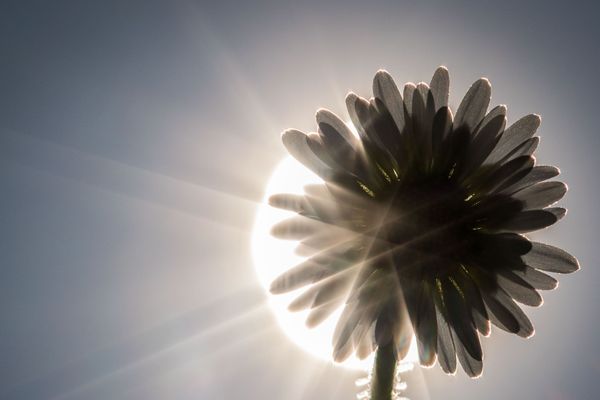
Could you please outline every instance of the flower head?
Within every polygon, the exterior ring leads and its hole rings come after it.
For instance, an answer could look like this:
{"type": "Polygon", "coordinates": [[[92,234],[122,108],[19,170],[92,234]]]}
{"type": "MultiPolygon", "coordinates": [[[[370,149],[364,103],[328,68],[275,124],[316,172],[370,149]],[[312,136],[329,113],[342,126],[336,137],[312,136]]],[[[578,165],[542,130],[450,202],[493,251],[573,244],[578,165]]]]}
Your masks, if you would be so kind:
{"type": "Polygon", "coordinates": [[[334,359],[340,361],[354,352],[364,358],[377,347],[392,344],[399,358],[406,354],[414,331],[421,365],[432,365],[437,359],[444,372],[455,373],[457,358],[468,376],[481,375],[483,356],[479,337],[490,334],[490,322],[504,330],[526,338],[534,334],[533,325],[517,303],[534,306],[543,304],[538,290],[554,289],[558,281],[544,272],[571,273],[579,268],[577,260],[562,249],[531,241],[521,234],[549,227],[565,215],[565,208],[549,207],[562,198],[568,188],[562,182],[547,181],[560,173],[554,166],[536,166],[533,154],[540,140],[535,135],[541,117],[529,114],[505,129],[507,107],[500,105],[487,112],[492,87],[485,77],[476,81],[467,92],[454,115],[448,106],[449,78],[446,67],[436,69],[430,84],[405,84],[402,95],[388,72],[378,71],[373,80],[374,97],[368,101],[350,92],[345,101],[356,133],[335,114],[323,109],[317,111],[318,133],[305,134],[296,130],[286,130],[281,137],[290,154],[321,177],[325,183],[306,187],[304,195],[280,194],[270,197],[271,205],[298,213],[272,228],[274,236],[301,241],[298,250],[307,260],[276,278],[270,291],[280,293],[305,288],[290,306],[291,310],[310,309],[307,325],[316,325],[343,306],[334,337],[334,359]]]}

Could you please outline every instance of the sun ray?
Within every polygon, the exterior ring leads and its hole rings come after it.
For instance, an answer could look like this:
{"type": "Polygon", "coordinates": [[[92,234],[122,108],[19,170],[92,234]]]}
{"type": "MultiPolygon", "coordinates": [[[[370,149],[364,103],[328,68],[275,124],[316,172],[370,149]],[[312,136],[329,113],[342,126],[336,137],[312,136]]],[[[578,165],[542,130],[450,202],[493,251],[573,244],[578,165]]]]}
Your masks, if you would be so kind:
{"type": "Polygon", "coordinates": [[[268,328],[274,325],[265,324],[265,319],[269,319],[268,307],[264,301],[264,295],[251,284],[247,287],[208,302],[198,308],[163,322],[145,331],[132,336],[116,344],[97,350],[78,360],[50,372],[43,376],[31,379],[13,389],[9,394],[14,397],[36,398],[37,394],[54,392],[53,398],[68,398],[77,393],[84,392],[93,388],[105,385],[123,375],[130,374],[159,359],[167,357],[170,353],[179,352],[185,349],[201,347],[197,352],[203,357],[211,355],[244,339],[239,333],[245,326],[254,324],[268,328]],[[217,306],[222,311],[215,320],[213,311],[217,306]],[[224,314],[223,310],[232,310],[224,314]]]}

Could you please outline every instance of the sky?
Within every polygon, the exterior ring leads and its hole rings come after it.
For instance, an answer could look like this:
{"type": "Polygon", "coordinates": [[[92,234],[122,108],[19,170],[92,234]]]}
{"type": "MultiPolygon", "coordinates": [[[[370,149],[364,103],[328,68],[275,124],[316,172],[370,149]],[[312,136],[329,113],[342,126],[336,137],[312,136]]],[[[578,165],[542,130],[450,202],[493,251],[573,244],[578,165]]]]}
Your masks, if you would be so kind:
{"type": "Polygon", "coordinates": [[[600,54],[597,50],[599,8],[590,2],[512,1],[336,1],[208,2],[185,0],[165,1],[1,1],[0,10],[0,399],[204,399],[352,399],[356,393],[353,381],[362,374],[316,359],[289,340],[279,327],[256,275],[251,255],[252,227],[270,174],[286,155],[279,136],[286,127],[315,130],[314,112],[322,106],[344,116],[344,96],[350,90],[369,97],[372,75],[385,67],[399,82],[428,80],[438,64],[448,66],[451,76],[451,104],[456,105],[472,81],[484,75],[493,83],[492,104],[507,104],[509,123],[530,112],[542,115],[538,163],[558,165],[570,191],[562,202],[570,211],[564,221],[534,236],[568,250],[579,258],[582,270],[560,279],[559,289],[544,293],[544,306],[528,310],[537,334],[527,341],[496,330],[483,342],[486,356],[484,376],[472,381],[462,373],[446,377],[438,367],[406,374],[411,399],[595,399],[600,390],[597,333],[600,328],[596,229],[600,227],[597,208],[600,135],[597,126],[600,54]]]}

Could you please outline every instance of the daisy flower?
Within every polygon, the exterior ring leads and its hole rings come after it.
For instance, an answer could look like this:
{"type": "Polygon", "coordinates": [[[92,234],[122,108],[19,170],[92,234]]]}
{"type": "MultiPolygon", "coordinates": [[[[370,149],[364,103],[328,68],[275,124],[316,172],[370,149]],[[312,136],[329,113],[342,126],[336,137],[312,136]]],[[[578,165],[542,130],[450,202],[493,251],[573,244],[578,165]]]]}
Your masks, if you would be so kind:
{"type": "Polygon", "coordinates": [[[500,105],[487,111],[491,96],[491,83],[482,77],[470,87],[454,113],[448,105],[449,77],[446,67],[437,68],[430,83],[406,84],[401,92],[388,72],[379,70],[373,79],[373,97],[368,100],[351,93],[345,98],[350,120],[348,124],[328,110],[320,109],[315,113],[319,132],[306,134],[292,128],[282,134],[283,143],[291,155],[322,178],[323,183],[306,186],[304,195],[280,194],[270,197],[270,205],[292,211],[296,214],[273,227],[272,233],[279,238],[299,241],[297,252],[307,257],[305,261],[279,276],[270,287],[273,294],[303,289],[290,305],[290,310],[310,310],[306,323],[313,327],[343,306],[334,335],[334,359],[340,362],[355,352],[361,359],[376,350],[372,399],[388,398],[395,361],[406,356],[413,334],[416,338],[420,363],[429,367],[437,361],[445,373],[455,373],[458,361],[468,375],[475,378],[483,372],[483,354],[479,338],[490,334],[490,322],[499,328],[525,338],[534,335],[534,327],[518,303],[537,307],[543,303],[539,291],[554,289],[558,281],[547,273],[571,273],[579,268],[577,260],[562,249],[528,239],[524,234],[548,227],[564,217],[566,209],[552,206],[568,191],[564,183],[553,180],[560,172],[555,166],[537,165],[533,154],[540,140],[535,134],[540,124],[539,115],[526,115],[506,128],[506,106],[500,105]]]}

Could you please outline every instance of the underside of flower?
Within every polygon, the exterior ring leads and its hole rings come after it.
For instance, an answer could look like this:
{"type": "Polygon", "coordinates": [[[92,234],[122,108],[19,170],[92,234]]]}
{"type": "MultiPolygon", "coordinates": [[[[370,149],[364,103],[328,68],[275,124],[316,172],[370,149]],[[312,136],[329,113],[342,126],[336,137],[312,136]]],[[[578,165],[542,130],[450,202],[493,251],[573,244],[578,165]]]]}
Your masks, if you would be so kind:
{"type": "Polygon", "coordinates": [[[345,100],[356,134],[339,117],[324,109],[317,111],[318,133],[305,134],[292,129],[283,133],[283,141],[290,154],[321,177],[324,184],[306,186],[304,195],[280,194],[269,199],[273,206],[293,211],[297,214],[272,228],[274,236],[300,241],[298,251],[308,259],[277,278],[270,289],[274,294],[305,288],[290,306],[291,310],[310,309],[307,325],[318,324],[343,305],[334,338],[334,359],[341,361],[354,352],[364,358],[378,347],[393,345],[398,358],[406,354],[414,331],[422,365],[432,365],[437,359],[443,371],[454,374],[458,360],[469,377],[482,374],[483,358],[479,337],[490,334],[490,322],[504,330],[529,338],[534,332],[532,324],[516,302],[535,307],[543,303],[538,291],[556,288],[557,280],[543,272],[571,273],[579,268],[576,259],[559,248],[528,240],[523,234],[550,226],[565,215],[566,209],[551,206],[563,197],[567,189],[563,182],[547,181],[560,173],[553,166],[536,166],[532,155],[540,139],[534,136],[541,119],[536,115],[527,115],[505,129],[507,107],[500,105],[487,112],[492,86],[484,77],[471,86],[454,115],[448,106],[449,82],[448,71],[442,66],[436,70],[430,84],[405,84],[402,95],[388,72],[378,71],[373,82],[374,97],[367,100],[350,93],[345,100]]]}

